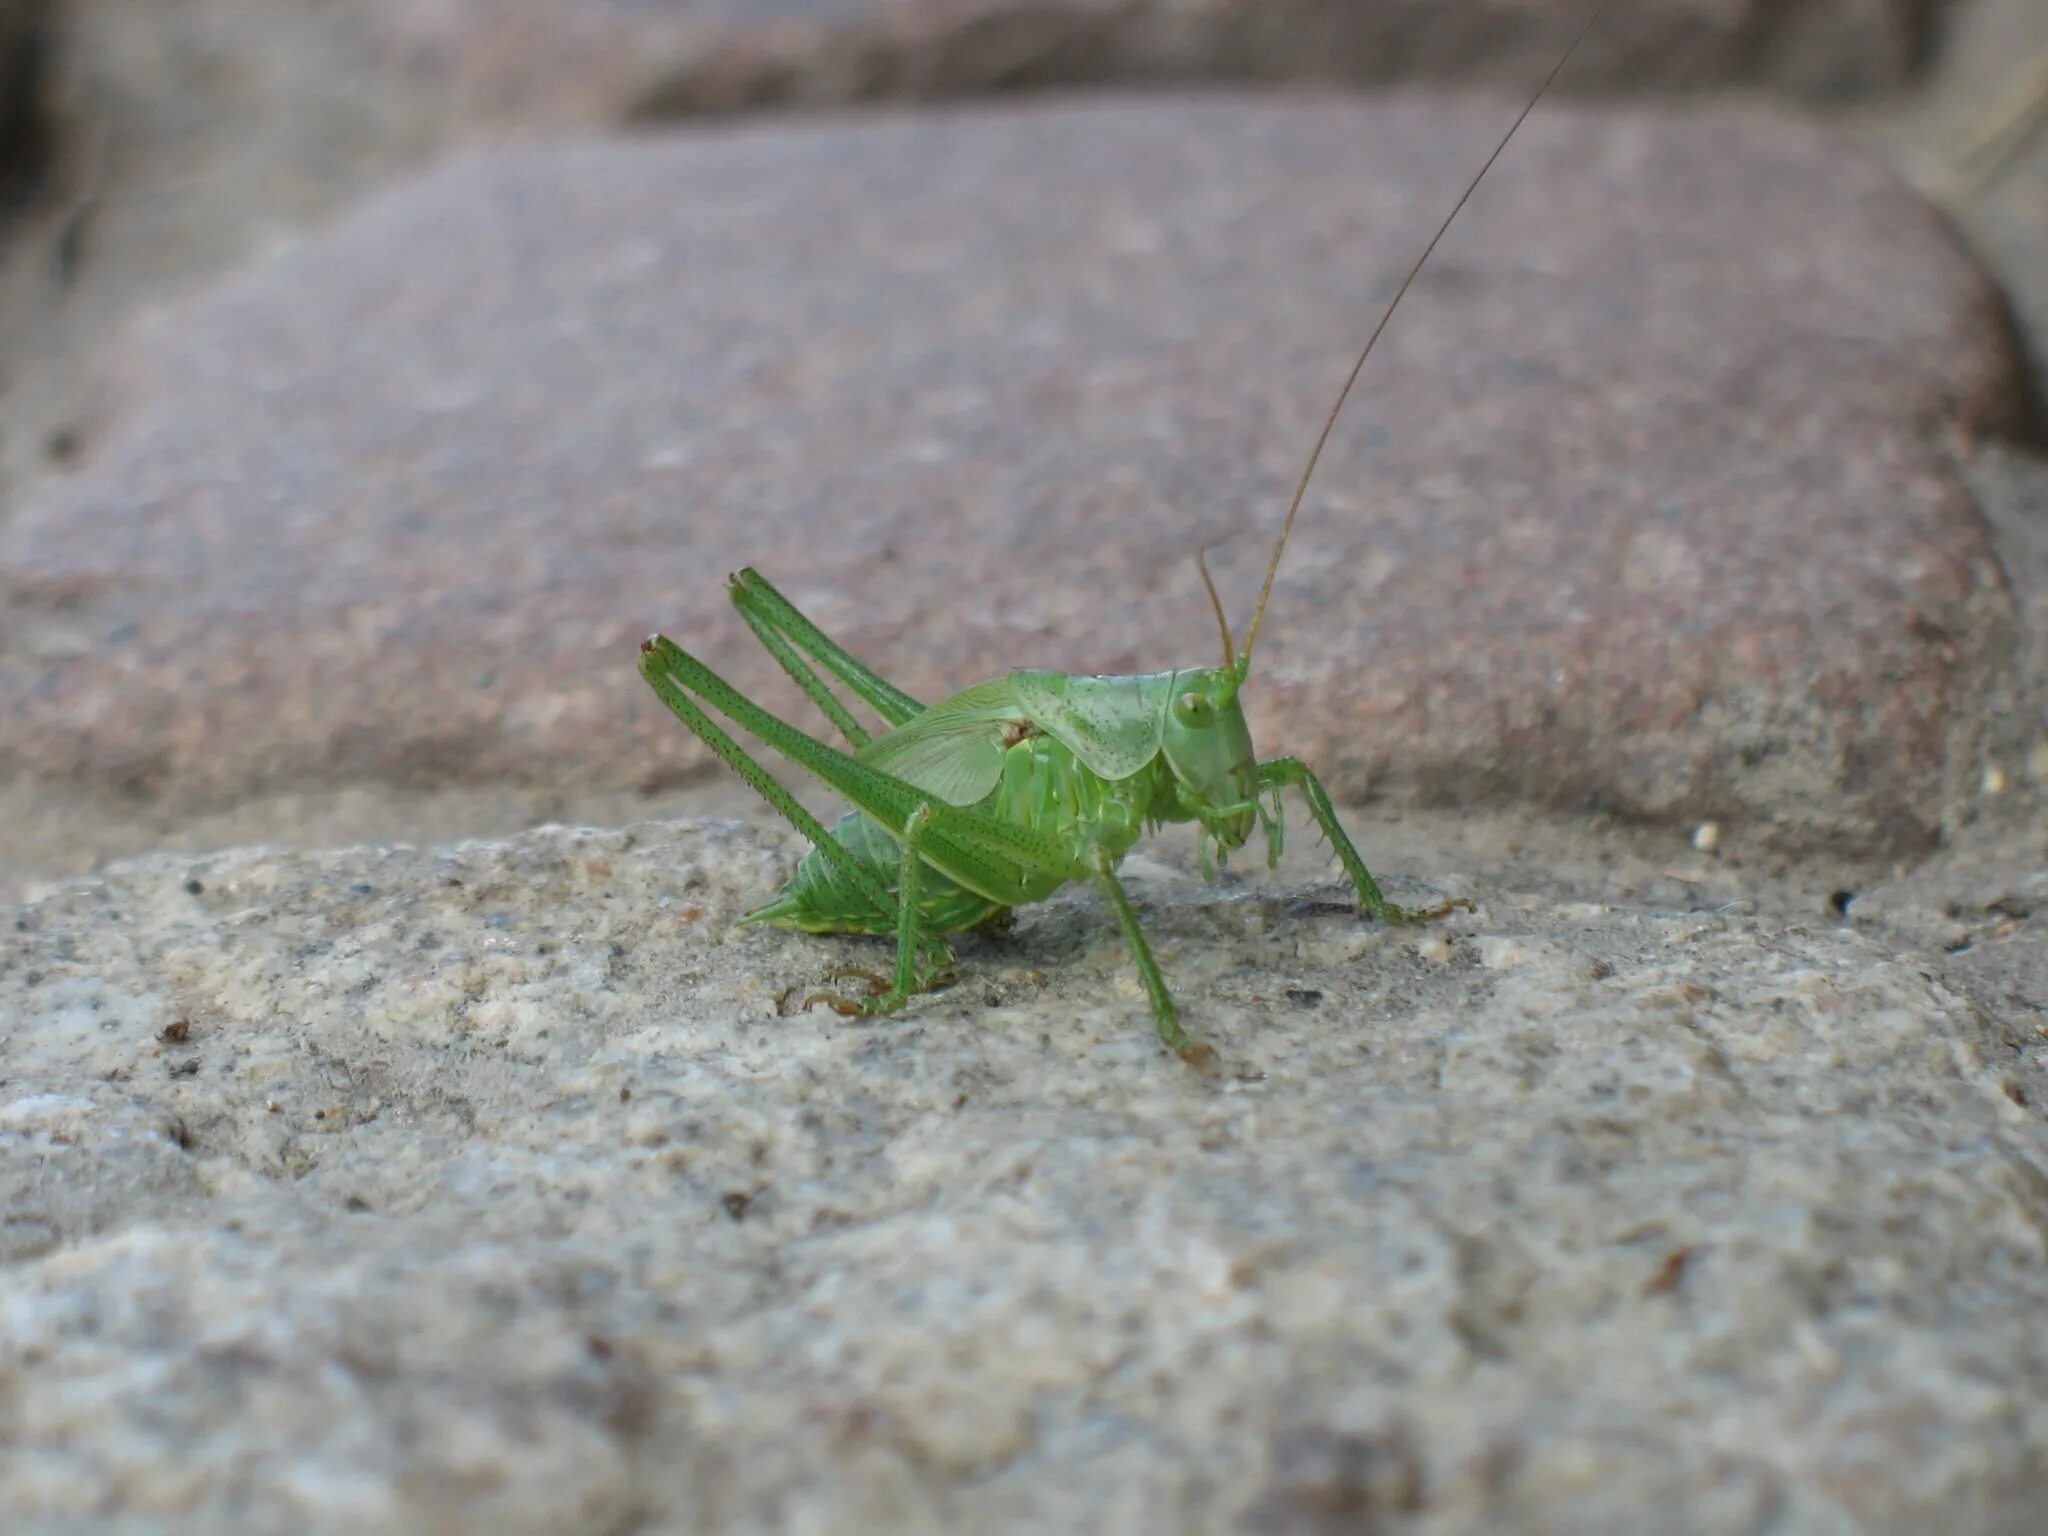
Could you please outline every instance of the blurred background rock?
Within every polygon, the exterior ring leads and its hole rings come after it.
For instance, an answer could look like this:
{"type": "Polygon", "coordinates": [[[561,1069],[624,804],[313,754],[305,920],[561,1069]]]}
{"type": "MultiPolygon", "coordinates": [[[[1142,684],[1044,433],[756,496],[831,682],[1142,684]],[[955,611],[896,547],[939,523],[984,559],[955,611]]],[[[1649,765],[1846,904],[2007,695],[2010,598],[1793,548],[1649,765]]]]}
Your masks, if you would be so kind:
{"type": "MultiPolygon", "coordinates": [[[[462,150],[880,103],[969,100],[1101,89],[1187,95],[1205,86],[1284,91],[1400,84],[1520,92],[1556,59],[1586,8],[1557,0],[376,0],[0,0],[0,535],[26,532],[24,509],[38,487],[91,467],[118,421],[146,439],[155,430],[116,402],[148,365],[137,338],[149,316],[322,232],[342,211],[462,150]]],[[[2034,0],[1634,0],[1611,6],[1558,85],[1559,94],[1626,103],[1760,101],[1862,138],[1951,216],[2011,295],[2037,366],[2048,345],[2048,9],[2034,0]]],[[[208,847],[262,837],[320,842],[514,828],[556,815],[608,820],[661,807],[573,798],[485,773],[460,778],[466,809],[407,807],[406,795],[448,787],[438,773],[413,783],[405,763],[308,785],[283,774],[230,806],[131,786],[123,751],[143,762],[161,743],[115,749],[95,782],[28,775],[1,785],[0,891],[27,875],[77,873],[107,856],[157,846],[208,847]]],[[[41,582],[31,563],[0,569],[0,661],[15,664],[14,699],[76,693],[76,661],[117,641],[129,609],[178,601],[130,572],[88,593],[41,582]]],[[[2038,616],[2048,587],[2044,476],[2036,462],[1990,453],[1972,468],[2020,609],[2038,616]]],[[[2041,677],[2039,624],[2016,674],[1964,644],[1971,678],[2041,677]]],[[[2023,742],[1985,780],[2016,787],[2035,777],[2023,742]]],[[[131,520],[154,516],[147,485],[120,487],[131,520]]],[[[1930,291],[1956,298],[1968,285],[1929,269],[1930,291]]],[[[1960,748],[1947,778],[1974,783],[1978,770],[1960,748]]],[[[185,489],[222,476],[206,463],[185,489]]],[[[2003,419],[2039,419],[2031,401],[2003,419]]]]}
{"type": "MultiPolygon", "coordinates": [[[[92,362],[135,311],[293,235],[381,182],[465,143],[567,129],[615,128],[774,108],[974,96],[1116,83],[1529,81],[1553,60],[1582,8],[1549,0],[567,0],[0,0],[0,430],[0,515],[45,468],[83,453],[93,433],[92,362]]],[[[2048,147],[2037,130],[2048,94],[2048,8],[2027,0],[1646,0],[1611,8],[1560,89],[1651,96],[1678,92],[1773,93],[1869,127],[1924,188],[1963,217],[2038,322],[2048,308],[2048,147]]]]}

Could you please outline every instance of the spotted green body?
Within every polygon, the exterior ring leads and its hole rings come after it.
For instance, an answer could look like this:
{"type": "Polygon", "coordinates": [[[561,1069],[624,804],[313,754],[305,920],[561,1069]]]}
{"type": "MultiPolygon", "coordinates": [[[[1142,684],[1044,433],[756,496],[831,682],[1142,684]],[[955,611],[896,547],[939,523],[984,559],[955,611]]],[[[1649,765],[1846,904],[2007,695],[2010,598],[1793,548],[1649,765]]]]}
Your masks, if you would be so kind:
{"type": "Polygon", "coordinates": [[[1278,789],[1298,784],[1369,913],[1394,922],[1426,917],[1387,902],[1341,828],[1318,781],[1294,758],[1258,763],[1239,700],[1249,652],[1220,666],[1114,678],[1022,670],[965,689],[929,709],[863,666],[819,631],[756,572],[733,576],[730,596],[764,645],[849,740],[851,753],[826,745],[743,697],[695,657],[660,635],[643,645],[642,675],[677,715],[810,839],[812,847],[782,891],[748,918],[801,931],[895,934],[898,952],[893,978],[872,977],[872,997],[814,996],[848,1012],[886,1012],[945,976],[953,958],[944,936],[988,923],[1073,881],[1093,879],[1108,898],[1147,990],[1161,1038],[1185,1055],[1205,1053],[1189,1039],[1115,870],[1145,831],[1166,822],[1198,823],[1205,870],[1264,825],[1270,858],[1282,849],[1278,789]],[[711,718],[708,705],[850,798],[857,808],[828,831],[711,718]],[[831,673],[883,719],[887,728],[871,737],[817,672],[831,673]]]}
{"type": "MultiPolygon", "coordinates": [[[[1070,867],[1083,871],[1094,847],[1104,847],[1118,862],[1146,829],[1177,819],[1178,796],[1172,774],[1160,754],[1126,778],[1110,779],[1091,771],[1060,738],[1036,729],[1000,748],[996,786],[974,807],[982,813],[1042,835],[1061,848],[1070,867]]],[[[749,914],[749,919],[807,932],[882,933],[894,931],[894,912],[876,910],[825,852],[813,849],[775,899],[749,914]]],[[[1066,880],[1045,871],[1029,871],[1017,889],[988,890],[986,878],[967,885],[933,869],[920,884],[919,915],[931,930],[945,935],[985,925],[1015,906],[1046,898],[1066,880]]],[[[901,844],[870,816],[851,811],[831,829],[832,839],[894,897],[901,844]]],[[[1091,679],[1123,686],[1142,703],[1175,673],[1161,678],[1091,679]]],[[[1054,693],[1067,679],[1044,673],[1031,675],[1039,689],[1054,693]]],[[[888,735],[855,755],[870,761],[887,754],[888,735]]],[[[1011,685],[1006,678],[960,697],[983,699],[1011,685]]],[[[1030,720],[1010,687],[1019,725],[1030,720]]]]}

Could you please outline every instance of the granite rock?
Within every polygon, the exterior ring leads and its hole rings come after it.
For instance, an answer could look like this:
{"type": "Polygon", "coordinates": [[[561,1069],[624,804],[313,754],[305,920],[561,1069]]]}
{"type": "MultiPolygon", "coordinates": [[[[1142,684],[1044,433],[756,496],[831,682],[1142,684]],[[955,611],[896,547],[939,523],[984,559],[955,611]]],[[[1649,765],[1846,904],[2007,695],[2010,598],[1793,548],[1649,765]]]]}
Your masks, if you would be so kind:
{"type": "MultiPolygon", "coordinates": [[[[956,97],[1131,81],[1537,79],[1553,61],[1575,18],[1555,0],[1380,1],[1352,6],[1317,0],[804,0],[266,0],[0,0],[0,515],[52,466],[73,459],[104,425],[94,365],[134,314],[304,230],[353,198],[461,143],[775,107],[956,97]]],[[[1913,75],[1928,52],[1937,0],[1662,0],[1614,8],[1582,54],[1566,88],[1653,91],[1744,82],[1818,99],[1869,99],[1913,75]]]]}
{"type": "Polygon", "coordinates": [[[155,857],[14,909],[0,945],[0,1389],[0,1519],[10,1532],[807,1531],[1409,1532],[2030,1530],[2048,1486],[2048,1357],[2039,1340],[2048,1180],[2039,1055],[1870,935],[1747,917],[1490,893],[1477,913],[1423,934],[1371,928],[1298,887],[1193,888],[1168,865],[1133,870],[1166,965],[1223,1066],[1194,1073],[1158,1048],[1105,912],[1087,895],[1031,910],[1010,939],[965,950],[959,986],[873,1024],[780,1013],[776,996],[853,948],[733,925],[796,850],[732,824],[678,824],[428,849],[155,857]]]}

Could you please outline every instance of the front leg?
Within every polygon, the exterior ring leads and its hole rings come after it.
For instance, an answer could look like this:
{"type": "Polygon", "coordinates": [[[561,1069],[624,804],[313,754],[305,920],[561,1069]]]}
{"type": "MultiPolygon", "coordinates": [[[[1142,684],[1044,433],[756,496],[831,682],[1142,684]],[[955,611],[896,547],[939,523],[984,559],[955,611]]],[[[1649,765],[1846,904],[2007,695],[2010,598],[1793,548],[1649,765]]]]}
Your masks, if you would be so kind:
{"type": "Polygon", "coordinates": [[[1454,910],[1475,910],[1473,902],[1460,897],[1430,908],[1406,909],[1388,901],[1338,821],[1327,793],[1312,771],[1298,759],[1286,757],[1259,764],[1258,780],[1261,791],[1299,785],[1319,828],[1330,843],[1355,888],[1361,909],[1389,924],[1424,922],[1442,917],[1454,910]]]}
{"type": "Polygon", "coordinates": [[[1160,1041],[1191,1065],[1202,1065],[1214,1059],[1213,1048],[1193,1041],[1178,1022],[1178,1013],[1128,897],[1116,875],[1115,860],[1107,848],[1099,844],[1093,851],[1093,867],[1148,995],[1160,1041]]]}

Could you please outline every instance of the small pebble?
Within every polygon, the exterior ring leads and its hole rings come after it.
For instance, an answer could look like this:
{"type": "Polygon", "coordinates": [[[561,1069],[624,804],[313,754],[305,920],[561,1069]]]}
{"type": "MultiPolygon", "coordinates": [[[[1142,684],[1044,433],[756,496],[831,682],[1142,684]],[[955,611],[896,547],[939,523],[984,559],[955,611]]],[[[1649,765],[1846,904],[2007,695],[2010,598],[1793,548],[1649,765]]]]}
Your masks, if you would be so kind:
{"type": "Polygon", "coordinates": [[[1449,963],[1452,953],[1452,946],[1448,938],[1440,934],[1431,934],[1420,939],[1416,945],[1416,952],[1420,958],[1435,964],[1449,963]]]}
{"type": "Polygon", "coordinates": [[[1709,820],[1701,823],[1694,829],[1691,840],[1695,850],[1703,854],[1712,854],[1718,849],[1721,839],[1721,830],[1717,822],[1709,820]]]}
{"type": "Polygon", "coordinates": [[[2007,775],[2001,767],[1990,765],[1984,771],[1981,782],[1982,792],[1988,796],[1996,796],[2004,794],[2008,787],[2007,775]]]}

